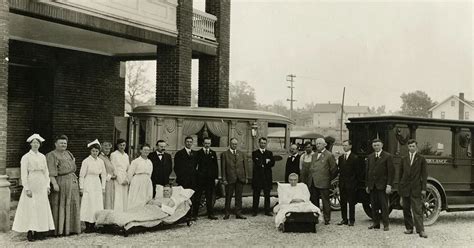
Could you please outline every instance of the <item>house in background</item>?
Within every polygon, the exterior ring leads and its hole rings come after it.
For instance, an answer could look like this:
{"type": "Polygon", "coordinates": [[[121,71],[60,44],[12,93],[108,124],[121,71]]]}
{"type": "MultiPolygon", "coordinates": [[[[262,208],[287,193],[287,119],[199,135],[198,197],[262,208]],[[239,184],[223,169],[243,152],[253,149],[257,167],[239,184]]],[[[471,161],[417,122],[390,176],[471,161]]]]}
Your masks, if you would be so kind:
{"type": "Polygon", "coordinates": [[[344,106],[343,110],[342,121],[341,120],[341,115],[342,105],[338,103],[332,104],[333,103],[322,104],[324,103],[319,103],[315,105],[315,110],[312,117],[312,123],[313,131],[323,134],[325,136],[331,136],[335,138],[337,143],[341,142],[343,140],[348,138],[348,131],[344,123],[342,127],[342,140],[341,137],[341,123],[347,122],[348,118],[368,116],[369,114],[369,107],[357,105],[358,106],[344,106]]]}
{"type": "Polygon", "coordinates": [[[470,101],[464,98],[464,93],[460,93],[459,96],[453,95],[447,98],[443,101],[429,109],[430,114],[431,118],[443,119],[466,120],[474,120],[474,101],[470,101]]]}
{"type": "MultiPolygon", "coordinates": [[[[333,128],[340,129],[341,123],[341,115],[342,105],[337,103],[335,104],[327,103],[329,104],[316,104],[315,108],[315,112],[313,114],[313,126],[320,128],[333,128]]],[[[356,106],[344,106],[343,113],[344,111],[343,118],[343,123],[347,122],[348,118],[355,117],[361,117],[369,115],[369,106],[362,106],[358,105],[356,106]]],[[[345,126],[342,128],[345,129],[345,126]]]]}

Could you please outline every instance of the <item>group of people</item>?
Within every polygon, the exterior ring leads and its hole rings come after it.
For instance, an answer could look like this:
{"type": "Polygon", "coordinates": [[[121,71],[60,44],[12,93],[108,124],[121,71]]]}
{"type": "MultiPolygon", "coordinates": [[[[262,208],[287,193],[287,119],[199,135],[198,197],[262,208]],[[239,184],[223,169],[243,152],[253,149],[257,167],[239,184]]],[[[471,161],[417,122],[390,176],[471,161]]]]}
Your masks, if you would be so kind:
{"type": "MultiPolygon", "coordinates": [[[[316,140],[316,152],[310,142],[304,143],[305,153],[298,155],[296,144],[290,147],[290,155],[287,160],[285,174],[286,178],[294,173],[300,175],[301,182],[305,183],[310,193],[310,201],[318,207],[321,198],[325,226],[330,224],[331,212],[329,197],[332,180],[338,176],[342,220],[336,224],[353,226],[355,221],[355,206],[357,202],[357,190],[360,183],[365,181],[365,190],[370,196],[373,223],[368,229],[380,229],[380,222],[384,223],[383,231],[389,231],[389,199],[388,195],[392,193],[392,188],[394,183],[395,171],[393,163],[393,155],[383,150],[383,142],[379,139],[373,139],[372,146],[374,152],[368,155],[365,168],[364,163],[356,154],[351,152],[352,148],[352,140],[346,140],[342,143],[344,152],[338,159],[337,164],[333,155],[325,148],[327,144],[324,139],[320,138],[316,140]]],[[[409,153],[402,158],[399,171],[398,186],[398,193],[402,199],[404,219],[406,229],[405,234],[414,234],[414,226],[420,237],[427,238],[423,224],[422,196],[426,195],[427,173],[427,163],[425,158],[419,154],[416,140],[412,139],[407,141],[409,153]]]]}
{"type": "MultiPolygon", "coordinates": [[[[40,135],[34,134],[26,140],[32,149],[21,158],[21,179],[23,187],[12,229],[18,232],[27,232],[28,240],[42,239],[46,231],[54,231],[55,236],[81,233],[81,221],[86,223],[86,233],[94,230],[96,212],[105,209],[124,211],[144,206],[155,197],[157,185],[169,185],[169,178],[174,168],[176,183],[186,189],[191,189],[195,192],[192,198],[191,218],[196,220],[202,195],[205,191],[208,218],[214,220],[213,199],[218,179],[217,153],[211,149],[212,142],[211,138],[203,138],[203,148],[197,151],[192,149],[194,141],[192,137],[185,137],[184,148],[176,152],[173,160],[170,154],[166,152],[166,141],[157,140],[155,152],[149,144],[140,145],[140,156],[131,162],[126,152],[126,141],[120,138],[116,144],[116,150],[112,152],[112,143],[95,140],[86,145],[91,154],[83,160],[78,179],[76,175],[76,159],[67,148],[68,138],[64,134],[55,138],[55,149],[45,156],[38,150],[44,140],[40,135]]],[[[338,225],[354,226],[355,218],[356,190],[361,180],[361,160],[351,152],[352,146],[350,139],[343,142],[344,154],[339,157],[337,163],[331,152],[327,150],[325,140],[321,138],[316,140],[316,152],[311,143],[305,143],[305,152],[300,155],[295,144],[290,147],[290,154],[286,161],[285,178],[299,176],[300,181],[306,185],[310,193],[310,201],[319,208],[321,198],[324,221],[326,225],[330,224],[331,211],[329,194],[332,180],[339,174],[339,183],[342,220],[338,225]]],[[[420,236],[427,237],[423,228],[421,196],[426,193],[426,160],[417,153],[417,142],[411,139],[408,143],[409,156],[402,159],[400,175],[399,193],[403,198],[406,233],[413,233],[413,221],[420,236]]],[[[383,145],[381,140],[377,139],[372,142],[374,152],[368,156],[365,174],[366,189],[370,196],[373,214],[373,225],[368,229],[379,229],[381,218],[385,231],[389,231],[387,195],[391,193],[394,179],[394,171],[392,155],[382,150],[383,145]]],[[[232,137],[228,151],[221,153],[221,175],[226,194],[224,219],[229,219],[231,212],[231,199],[235,197],[235,218],[240,219],[247,219],[242,213],[242,194],[244,184],[248,183],[247,154],[239,150],[239,141],[232,137]]],[[[273,153],[267,149],[267,139],[262,137],[258,139],[259,148],[252,152],[252,181],[253,197],[252,216],[258,215],[260,197],[263,190],[265,215],[273,216],[270,206],[270,193],[273,184],[272,169],[275,164],[273,153]]]]}

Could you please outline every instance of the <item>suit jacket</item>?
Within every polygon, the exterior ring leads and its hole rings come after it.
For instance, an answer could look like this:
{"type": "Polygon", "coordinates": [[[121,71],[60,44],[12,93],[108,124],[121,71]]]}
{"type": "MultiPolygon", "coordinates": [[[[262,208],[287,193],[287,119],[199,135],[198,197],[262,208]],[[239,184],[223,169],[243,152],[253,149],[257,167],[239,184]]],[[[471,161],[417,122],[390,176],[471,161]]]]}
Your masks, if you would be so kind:
{"type": "Polygon", "coordinates": [[[398,192],[400,196],[405,197],[413,196],[417,197],[421,197],[421,191],[424,190],[426,191],[427,177],[427,163],[425,158],[417,152],[414,157],[412,165],[410,165],[410,160],[409,155],[402,158],[400,167],[398,192]]]}
{"type": "Polygon", "coordinates": [[[272,168],[275,164],[275,160],[271,151],[265,149],[264,153],[261,152],[260,149],[258,149],[252,152],[253,169],[252,180],[252,187],[255,189],[262,189],[271,190],[273,181],[272,178],[272,168]]]}
{"type": "Polygon", "coordinates": [[[236,151],[236,155],[232,154],[232,153],[229,149],[221,154],[222,179],[230,184],[235,183],[238,181],[242,183],[246,183],[247,175],[247,159],[246,154],[238,150],[236,151]]]}
{"type": "Polygon", "coordinates": [[[285,182],[288,182],[288,177],[291,173],[295,173],[299,175],[300,175],[300,159],[301,155],[300,154],[296,154],[295,158],[292,162],[291,155],[287,158],[285,169],[285,182]]]}
{"type": "Polygon", "coordinates": [[[156,151],[149,154],[148,157],[152,162],[153,166],[153,169],[151,177],[152,182],[154,186],[157,184],[164,185],[162,186],[169,184],[169,178],[172,171],[172,160],[171,155],[165,152],[164,152],[161,161],[156,151]]]}
{"type": "Polygon", "coordinates": [[[312,156],[312,161],[310,165],[304,164],[301,173],[302,182],[306,183],[309,188],[314,183],[315,187],[323,189],[329,189],[331,186],[331,180],[334,179],[337,174],[337,167],[334,156],[328,150],[324,150],[318,160],[318,153],[314,153],[312,156]]]}
{"type": "Polygon", "coordinates": [[[197,165],[197,169],[198,183],[204,182],[213,181],[218,178],[218,168],[217,157],[216,152],[210,149],[209,150],[209,154],[205,155],[204,149],[200,149],[202,150],[197,151],[196,155],[197,165]]]}
{"type": "Polygon", "coordinates": [[[352,152],[351,152],[346,161],[345,154],[339,156],[338,160],[339,182],[339,188],[343,188],[356,190],[359,179],[360,171],[362,168],[360,165],[360,161],[358,156],[352,152]]]}
{"type": "Polygon", "coordinates": [[[379,158],[375,160],[375,152],[368,155],[368,162],[366,172],[366,186],[371,190],[374,186],[379,190],[385,190],[387,185],[393,186],[394,176],[394,171],[393,158],[391,154],[387,152],[382,151],[379,158]]]}
{"type": "Polygon", "coordinates": [[[176,176],[176,183],[184,188],[194,188],[196,184],[196,169],[197,165],[196,160],[196,152],[191,150],[190,156],[187,152],[184,147],[176,153],[174,159],[174,169],[176,176]]]}

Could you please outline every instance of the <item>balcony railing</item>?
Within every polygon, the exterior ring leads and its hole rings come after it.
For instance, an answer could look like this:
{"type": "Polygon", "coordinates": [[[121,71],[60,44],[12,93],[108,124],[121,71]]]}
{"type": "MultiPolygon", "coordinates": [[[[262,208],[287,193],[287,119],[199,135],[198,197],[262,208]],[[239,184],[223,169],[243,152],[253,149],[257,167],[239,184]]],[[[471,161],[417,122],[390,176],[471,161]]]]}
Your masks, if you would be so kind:
{"type": "Polygon", "coordinates": [[[216,16],[212,15],[196,9],[193,9],[193,27],[192,34],[194,38],[202,39],[212,41],[216,41],[215,32],[215,24],[217,20],[216,16]]]}

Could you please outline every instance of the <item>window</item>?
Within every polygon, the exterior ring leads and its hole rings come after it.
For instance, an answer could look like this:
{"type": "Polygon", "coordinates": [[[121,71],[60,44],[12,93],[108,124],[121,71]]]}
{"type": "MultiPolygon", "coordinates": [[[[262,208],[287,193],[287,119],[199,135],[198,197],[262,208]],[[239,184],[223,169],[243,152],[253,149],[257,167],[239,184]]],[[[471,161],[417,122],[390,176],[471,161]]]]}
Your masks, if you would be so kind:
{"type": "Polygon", "coordinates": [[[452,156],[452,134],[451,130],[447,129],[433,128],[425,127],[421,127],[416,130],[416,138],[418,142],[418,146],[420,154],[431,156],[436,156],[445,157],[452,156]]]}
{"type": "Polygon", "coordinates": [[[469,120],[469,112],[465,112],[465,117],[464,118],[465,120],[469,120]]]}
{"type": "Polygon", "coordinates": [[[286,145],[286,125],[282,125],[274,123],[269,123],[268,126],[268,133],[271,134],[271,133],[278,134],[277,137],[273,137],[268,139],[267,143],[267,147],[268,149],[273,151],[278,150],[284,150],[286,145]]]}
{"type": "Polygon", "coordinates": [[[441,119],[445,119],[445,112],[441,112],[441,119]]]}

